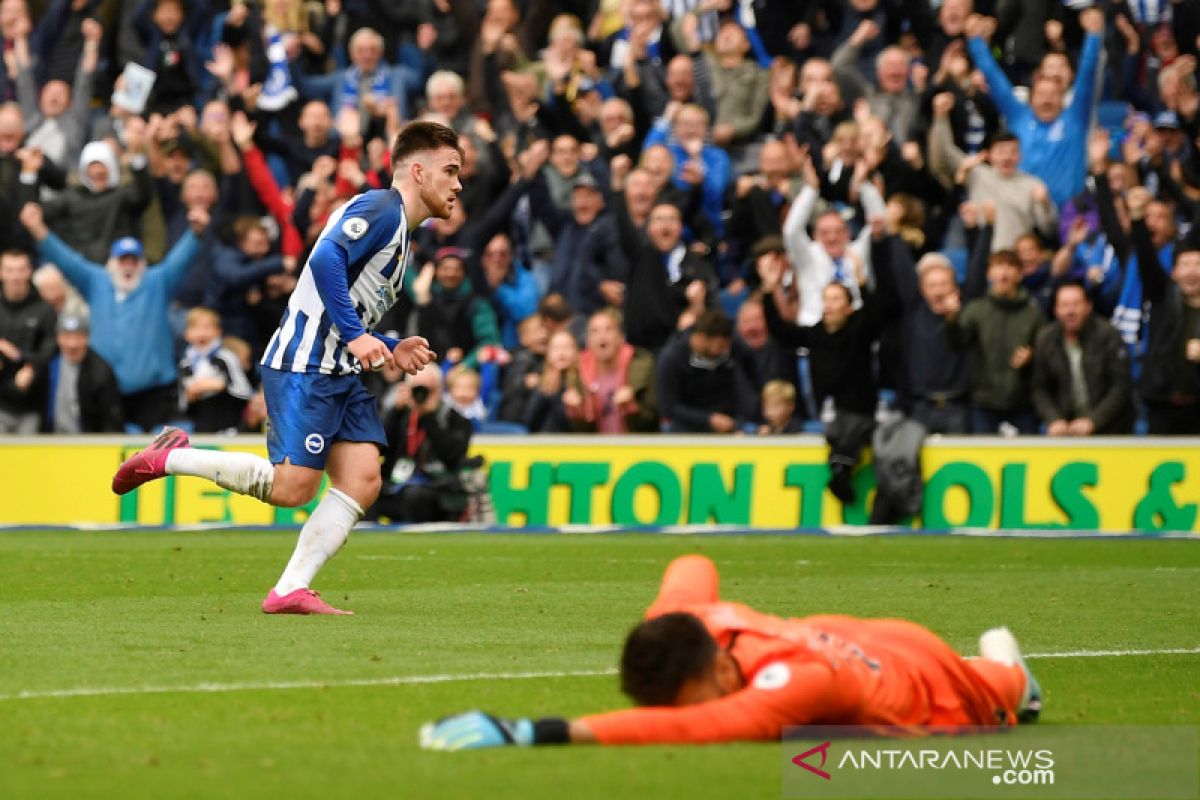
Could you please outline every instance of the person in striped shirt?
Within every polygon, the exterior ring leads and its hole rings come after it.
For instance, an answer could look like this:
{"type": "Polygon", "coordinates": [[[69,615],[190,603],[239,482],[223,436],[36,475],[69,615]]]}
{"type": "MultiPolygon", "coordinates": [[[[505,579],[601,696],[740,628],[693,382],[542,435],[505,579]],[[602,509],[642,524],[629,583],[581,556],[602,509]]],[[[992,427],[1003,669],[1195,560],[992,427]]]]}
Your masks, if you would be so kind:
{"type": "Polygon", "coordinates": [[[275,506],[293,507],[307,504],[317,495],[324,472],[332,485],[304,524],[294,553],[280,579],[263,602],[264,613],[347,614],[325,603],[309,585],[322,565],[337,552],[380,490],[379,449],[387,445],[374,400],[358,378],[364,368],[375,370],[394,365],[412,376],[436,358],[425,339],[417,336],[398,341],[371,330],[399,297],[412,232],[429,217],[448,219],[462,187],[459,177],[463,157],[457,134],[447,126],[421,120],[407,125],[397,136],[390,155],[394,172],[392,187],[362,193],[331,215],[309,258],[282,319],[261,360],[263,386],[270,420],[268,438],[269,460],[251,454],[192,449],[184,432],[168,427],[151,446],[128,459],[113,477],[113,492],[122,495],[148,481],[170,474],[204,477],[231,491],[250,495],[275,506]]]}

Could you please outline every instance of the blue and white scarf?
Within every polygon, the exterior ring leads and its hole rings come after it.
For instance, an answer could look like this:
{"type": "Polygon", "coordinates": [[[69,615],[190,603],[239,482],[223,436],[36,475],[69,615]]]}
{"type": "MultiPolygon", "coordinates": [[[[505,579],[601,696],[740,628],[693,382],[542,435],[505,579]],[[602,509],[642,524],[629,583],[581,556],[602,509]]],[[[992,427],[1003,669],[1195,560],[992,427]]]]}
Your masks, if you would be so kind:
{"type": "MultiPolygon", "coordinates": [[[[1112,318],[1112,323],[1129,349],[1132,367],[1135,379],[1140,373],[1141,357],[1145,351],[1148,327],[1142,324],[1148,320],[1148,310],[1145,306],[1143,289],[1138,268],[1136,253],[1127,258],[1124,277],[1117,305],[1112,318]]],[[[1158,251],[1159,265],[1169,265],[1173,263],[1174,242],[1170,242],[1158,251]]],[[[1169,274],[1170,266],[1163,267],[1169,274]]]]}
{"type": "Polygon", "coordinates": [[[279,111],[297,98],[297,91],[292,83],[286,49],[281,32],[272,26],[266,25],[267,55],[270,64],[268,74],[257,104],[259,108],[269,112],[279,111]]]}
{"type": "MultiPolygon", "coordinates": [[[[357,108],[360,102],[359,89],[363,74],[358,66],[351,66],[345,70],[343,90],[342,106],[357,108]]],[[[391,86],[389,73],[385,65],[381,63],[370,77],[371,83],[370,93],[380,100],[390,95],[391,86]]]]}

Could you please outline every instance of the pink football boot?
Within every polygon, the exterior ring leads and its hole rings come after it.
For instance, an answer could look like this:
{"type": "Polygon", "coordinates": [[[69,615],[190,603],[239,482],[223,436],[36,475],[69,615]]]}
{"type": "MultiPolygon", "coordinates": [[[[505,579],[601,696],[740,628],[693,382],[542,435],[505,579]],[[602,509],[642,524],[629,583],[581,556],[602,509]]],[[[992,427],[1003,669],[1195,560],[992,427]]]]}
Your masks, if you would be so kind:
{"type": "Polygon", "coordinates": [[[262,603],[263,612],[269,614],[333,615],[353,615],[353,611],[336,609],[321,599],[317,591],[306,588],[301,588],[282,596],[278,595],[273,588],[262,603]]]}
{"type": "Polygon", "coordinates": [[[177,428],[167,427],[158,436],[149,447],[131,456],[122,463],[113,478],[112,491],[118,495],[123,495],[149,481],[167,476],[166,463],[169,453],[174,449],[190,447],[189,435],[177,428]]]}

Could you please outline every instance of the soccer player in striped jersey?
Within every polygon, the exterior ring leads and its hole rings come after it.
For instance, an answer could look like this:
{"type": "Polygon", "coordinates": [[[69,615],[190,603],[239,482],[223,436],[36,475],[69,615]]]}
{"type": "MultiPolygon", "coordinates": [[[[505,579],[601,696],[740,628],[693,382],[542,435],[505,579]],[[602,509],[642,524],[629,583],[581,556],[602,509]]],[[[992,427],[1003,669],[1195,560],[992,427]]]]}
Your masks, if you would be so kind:
{"type": "Polygon", "coordinates": [[[398,135],[392,149],[393,182],[391,188],[359,194],[331,216],[314,247],[281,322],[262,359],[263,386],[270,420],[268,439],[269,461],[251,454],[192,449],[184,432],[167,428],[151,446],[128,459],[113,477],[113,491],[121,495],[148,481],[170,474],[204,477],[231,491],[250,495],[275,506],[296,507],[314,499],[326,472],[332,485],[303,526],[295,551],[280,579],[262,603],[265,613],[346,614],[324,602],[309,585],[322,565],[339,550],[354,525],[380,491],[379,449],[387,445],[374,400],[359,380],[360,371],[394,365],[411,376],[436,358],[425,339],[417,336],[397,341],[371,330],[399,297],[412,230],[431,217],[448,218],[462,188],[459,178],[463,155],[456,132],[441,124],[421,121],[408,124],[398,135]]]}

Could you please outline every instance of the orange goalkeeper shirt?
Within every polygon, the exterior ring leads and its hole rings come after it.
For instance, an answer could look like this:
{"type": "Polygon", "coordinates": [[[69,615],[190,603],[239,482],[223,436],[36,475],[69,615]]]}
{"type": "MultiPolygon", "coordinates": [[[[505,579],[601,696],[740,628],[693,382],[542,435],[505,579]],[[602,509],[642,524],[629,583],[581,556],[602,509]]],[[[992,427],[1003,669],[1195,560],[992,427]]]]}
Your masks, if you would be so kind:
{"type": "Polygon", "coordinates": [[[888,726],[949,725],[1014,725],[1015,709],[1025,682],[1021,669],[990,662],[964,660],[931,631],[908,621],[825,615],[786,619],[761,613],[741,604],[719,601],[717,568],[706,557],[692,555],[676,559],[666,570],[658,596],[646,613],[646,619],[672,612],[689,612],[702,620],[719,645],[734,657],[746,682],[743,688],[719,699],[683,707],[645,707],[587,716],[582,719],[602,744],[693,742],[778,739],[784,726],[817,724],[888,726]]]}

